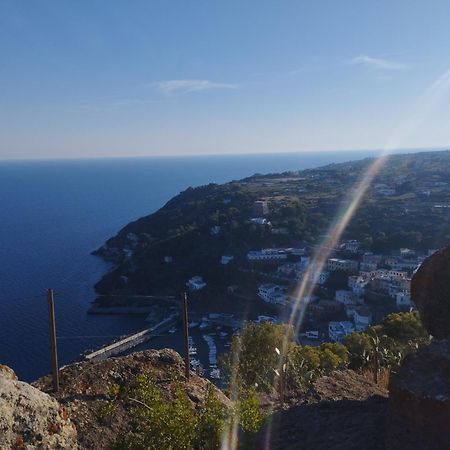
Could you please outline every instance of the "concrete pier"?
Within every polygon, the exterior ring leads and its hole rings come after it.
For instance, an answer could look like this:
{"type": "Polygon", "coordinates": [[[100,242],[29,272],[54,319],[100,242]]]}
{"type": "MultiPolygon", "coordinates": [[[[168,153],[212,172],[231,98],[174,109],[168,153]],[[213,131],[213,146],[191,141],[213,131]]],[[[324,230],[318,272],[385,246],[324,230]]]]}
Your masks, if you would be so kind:
{"type": "Polygon", "coordinates": [[[88,354],[84,355],[84,359],[91,361],[97,361],[106,359],[109,357],[119,355],[128,350],[152,338],[155,334],[166,331],[178,322],[180,318],[178,314],[173,314],[152,327],[126,337],[88,354]]]}

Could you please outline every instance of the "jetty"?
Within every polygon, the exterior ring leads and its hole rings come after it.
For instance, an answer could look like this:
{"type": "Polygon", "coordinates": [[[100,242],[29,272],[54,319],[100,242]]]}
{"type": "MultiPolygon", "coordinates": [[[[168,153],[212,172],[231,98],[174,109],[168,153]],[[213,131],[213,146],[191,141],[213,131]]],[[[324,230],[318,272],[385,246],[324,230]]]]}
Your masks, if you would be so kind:
{"type": "Polygon", "coordinates": [[[106,359],[113,356],[117,356],[132,348],[149,340],[157,334],[166,331],[176,324],[180,319],[179,314],[173,314],[153,326],[136,333],[127,336],[119,340],[92,352],[84,355],[84,359],[90,361],[98,361],[106,359]]]}

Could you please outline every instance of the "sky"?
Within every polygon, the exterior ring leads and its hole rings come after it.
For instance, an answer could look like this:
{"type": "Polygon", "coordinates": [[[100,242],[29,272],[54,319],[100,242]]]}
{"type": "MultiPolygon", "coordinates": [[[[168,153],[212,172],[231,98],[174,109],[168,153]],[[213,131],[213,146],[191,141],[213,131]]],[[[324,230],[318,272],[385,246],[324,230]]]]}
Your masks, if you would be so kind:
{"type": "Polygon", "coordinates": [[[318,151],[386,148],[392,142],[403,148],[433,148],[450,146],[450,98],[447,87],[450,83],[450,2],[446,0],[168,0],[125,1],[109,0],[0,0],[0,158],[46,158],[318,151]],[[441,87],[431,103],[427,97],[437,82],[441,87]]]}

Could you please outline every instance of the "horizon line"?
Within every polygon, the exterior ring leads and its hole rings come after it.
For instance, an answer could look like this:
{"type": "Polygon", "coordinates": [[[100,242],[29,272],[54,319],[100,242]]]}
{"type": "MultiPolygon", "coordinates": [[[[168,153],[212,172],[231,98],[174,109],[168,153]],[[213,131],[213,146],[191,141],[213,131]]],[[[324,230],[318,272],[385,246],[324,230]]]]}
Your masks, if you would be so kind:
{"type": "MultiPolygon", "coordinates": [[[[0,163],[7,162],[34,162],[57,161],[73,161],[106,160],[135,159],[168,158],[199,157],[229,156],[230,157],[243,156],[274,155],[290,155],[313,154],[336,153],[343,153],[384,152],[383,148],[370,148],[354,149],[307,150],[280,151],[244,152],[232,152],[228,153],[224,152],[212,153],[185,153],[163,154],[141,155],[116,155],[104,156],[100,155],[94,156],[58,156],[54,157],[50,156],[36,157],[9,158],[9,157],[4,158],[0,157],[0,163]]],[[[389,154],[404,152],[420,152],[441,151],[450,150],[450,144],[449,146],[429,147],[408,147],[389,150],[389,154]]]]}

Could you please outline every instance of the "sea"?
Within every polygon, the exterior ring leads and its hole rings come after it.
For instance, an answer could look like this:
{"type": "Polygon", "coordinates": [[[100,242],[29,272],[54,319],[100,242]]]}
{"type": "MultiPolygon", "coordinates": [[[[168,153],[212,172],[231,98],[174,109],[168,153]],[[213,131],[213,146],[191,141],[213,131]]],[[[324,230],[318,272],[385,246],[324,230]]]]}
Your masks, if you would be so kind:
{"type": "MultiPolygon", "coordinates": [[[[95,316],[86,313],[95,296],[93,286],[109,268],[105,261],[90,254],[129,222],[158,210],[172,197],[187,188],[212,183],[222,183],[260,173],[272,173],[316,167],[335,162],[342,162],[378,155],[377,151],[335,152],[200,156],[62,160],[0,161],[0,363],[12,367],[21,380],[31,381],[50,372],[48,321],[46,290],[51,287],[55,293],[55,301],[59,365],[63,366],[75,360],[86,350],[96,348],[119,337],[146,328],[143,316],[95,316]]],[[[154,348],[172,347],[181,352],[182,347],[178,334],[156,337],[149,345],[154,348]]]]}

